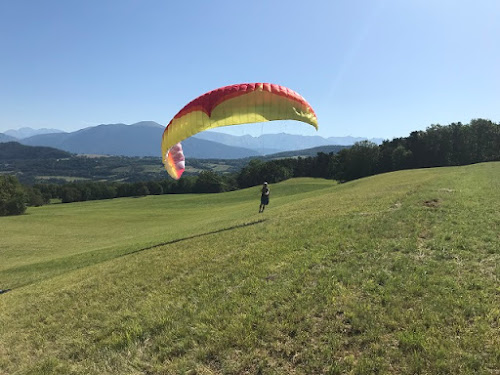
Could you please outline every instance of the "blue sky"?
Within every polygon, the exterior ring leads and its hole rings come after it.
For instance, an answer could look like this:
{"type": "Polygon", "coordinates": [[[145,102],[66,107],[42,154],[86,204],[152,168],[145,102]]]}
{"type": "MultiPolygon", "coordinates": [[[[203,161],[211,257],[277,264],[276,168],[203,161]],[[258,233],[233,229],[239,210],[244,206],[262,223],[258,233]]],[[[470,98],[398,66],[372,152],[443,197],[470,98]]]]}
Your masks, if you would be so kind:
{"type": "Polygon", "coordinates": [[[0,132],[25,126],[36,128],[49,127],[70,131],[104,123],[132,123],[144,120],[152,120],[164,125],[189,101],[207,91],[229,84],[247,82],[269,82],[281,84],[296,90],[308,100],[318,115],[320,129],[317,133],[311,127],[289,122],[249,125],[227,128],[235,135],[284,132],[326,136],[359,136],[388,138],[403,136],[436,123],[466,122],[479,117],[500,121],[500,0],[412,0],[238,1],[149,1],[145,0],[95,1],[6,0],[0,2],[0,132]]]}

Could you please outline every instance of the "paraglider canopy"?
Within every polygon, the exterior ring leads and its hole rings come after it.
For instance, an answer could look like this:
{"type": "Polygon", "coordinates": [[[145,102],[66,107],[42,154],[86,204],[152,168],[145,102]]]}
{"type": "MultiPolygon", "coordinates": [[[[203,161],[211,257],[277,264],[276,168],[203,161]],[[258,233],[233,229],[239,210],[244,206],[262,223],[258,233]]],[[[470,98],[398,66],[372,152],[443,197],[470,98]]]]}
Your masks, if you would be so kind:
{"type": "Polygon", "coordinates": [[[169,123],[165,129],[162,140],[162,154],[163,162],[168,173],[175,179],[179,179],[184,171],[185,164],[181,141],[199,132],[217,127],[278,120],[295,120],[310,124],[317,129],[317,118],[313,109],[303,97],[291,89],[279,85],[267,83],[248,83],[228,86],[211,91],[193,100],[180,110],[169,123]]]}

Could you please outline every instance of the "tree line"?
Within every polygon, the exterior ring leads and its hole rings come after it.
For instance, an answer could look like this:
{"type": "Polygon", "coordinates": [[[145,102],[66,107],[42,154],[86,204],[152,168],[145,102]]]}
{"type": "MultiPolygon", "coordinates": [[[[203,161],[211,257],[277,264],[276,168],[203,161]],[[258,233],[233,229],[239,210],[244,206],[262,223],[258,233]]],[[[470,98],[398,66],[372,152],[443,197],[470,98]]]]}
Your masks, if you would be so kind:
{"type": "Polygon", "coordinates": [[[238,184],[240,188],[256,185],[262,181],[277,182],[292,177],[320,177],[344,182],[376,174],[405,169],[409,169],[444,166],[457,166],[489,161],[500,161],[500,125],[489,120],[475,119],[468,124],[454,123],[447,126],[433,125],[423,131],[414,131],[407,137],[384,141],[380,146],[368,141],[359,142],[349,148],[343,149],[336,153],[318,153],[317,157],[275,160],[264,163],[254,160],[241,170],[237,178],[238,184]]]}
{"type": "Polygon", "coordinates": [[[36,184],[32,186],[22,185],[14,175],[0,175],[0,216],[15,215],[24,213],[27,206],[41,206],[49,203],[53,199],[59,199],[62,203],[66,203],[124,197],[135,197],[151,195],[189,193],[216,193],[238,189],[234,175],[220,175],[211,171],[203,171],[197,176],[188,176],[176,181],[169,179],[129,183],[84,181],[62,184],[36,184]]]}
{"type": "Polygon", "coordinates": [[[39,190],[42,195],[61,199],[61,203],[127,197],[134,197],[152,195],[190,193],[214,193],[238,189],[232,176],[223,176],[211,171],[203,171],[197,176],[188,176],[176,181],[171,179],[156,180],[141,182],[100,182],[86,181],[63,184],[64,185],[44,184],[38,184],[33,186],[33,188],[39,190]]]}
{"type": "Polygon", "coordinates": [[[337,153],[319,153],[313,157],[287,158],[268,161],[253,159],[237,173],[221,175],[212,171],[204,171],[196,176],[186,176],[177,181],[166,179],[158,181],[138,182],[77,182],[60,185],[52,184],[40,184],[24,188],[13,176],[4,176],[0,178],[0,215],[23,213],[27,204],[35,206],[48,203],[50,199],[57,198],[64,203],[122,197],[186,193],[215,193],[239,189],[262,184],[263,180],[273,184],[293,177],[318,177],[337,180],[343,182],[372,175],[396,170],[444,166],[456,166],[488,161],[500,161],[500,125],[489,120],[475,119],[468,124],[454,123],[447,126],[433,125],[423,131],[414,131],[407,137],[384,141],[380,146],[367,141],[357,143],[351,147],[342,149],[337,153]]]}

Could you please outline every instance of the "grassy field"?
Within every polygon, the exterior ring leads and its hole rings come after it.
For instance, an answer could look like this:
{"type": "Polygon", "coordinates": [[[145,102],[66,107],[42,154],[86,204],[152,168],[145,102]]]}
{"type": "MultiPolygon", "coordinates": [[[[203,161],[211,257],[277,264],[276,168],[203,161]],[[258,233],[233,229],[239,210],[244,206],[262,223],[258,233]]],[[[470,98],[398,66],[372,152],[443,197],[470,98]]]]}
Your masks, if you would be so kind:
{"type": "Polygon", "coordinates": [[[0,296],[0,373],[11,374],[286,374],[374,374],[500,374],[500,162],[468,166],[395,172],[342,184],[316,179],[295,179],[271,186],[271,204],[263,214],[258,214],[259,188],[214,195],[171,195],[54,205],[29,209],[25,216],[0,218],[0,288],[13,290],[0,296]]]}

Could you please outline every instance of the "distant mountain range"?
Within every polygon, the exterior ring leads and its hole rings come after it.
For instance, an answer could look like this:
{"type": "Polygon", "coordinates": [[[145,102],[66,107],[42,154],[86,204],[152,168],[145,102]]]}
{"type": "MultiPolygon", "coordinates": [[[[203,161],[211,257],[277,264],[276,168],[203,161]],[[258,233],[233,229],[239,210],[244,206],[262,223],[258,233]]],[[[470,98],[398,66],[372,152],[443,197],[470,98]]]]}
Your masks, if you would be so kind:
{"type": "Polygon", "coordinates": [[[4,134],[17,139],[22,139],[41,134],[62,133],[63,133],[63,131],[56,129],[49,129],[45,128],[39,129],[35,129],[28,127],[24,127],[16,130],[12,129],[11,130],[7,130],[4,134]]]}
{"type": "Polygon", "coordinates": [[[320,152],[327,154],[332,153],[336,154],[341,150],[351,146],[333,145],[329,145],[325,146],[320,146],[306,149],[290,151],[285,151],[264,156],[265,159],[276,159],[294,157],[312,157],[316,156],[320,152]]]}
{"type": "Polygon", "coordinates": [[[3,133],[0,133],[0,143],[10,142],[15,141],[17,141],[17,139],[13,137],[7,135],[3,133]]]}
{"type": "MultiPolygon", "coordinates": [[[[161,139],[164,127],[152,122],[141,122],[131,125],[119,124],[101,125],[87,128],[70,133],[41,134],[19,140],[22,144],[34,146],[47,146],[78,154],[90,154],[136,156],[161,156],[161,139]]],[[[194,158],[232,159],[259,155],[256,151],[221,144],[192,137],[182,143],[187,157],[194,158]]]]}
{"type": "MultiPolygon", "coordinates": [[[[41,133],[30,136],[24,138],[24,135],[37,130],[25,128],[0,134],[0,142],[17,141],[26,145],[51,147],[78,154],[88,154],[134,156],[160,156],[161,140],[164,126],[152,121],[144,121],[132,125],[120,124],[99,125],[68,133],[52,129],[40,129],[41,133]],[[21,138],[13,137],[7,134],[18,134],[21,138]],[[47,134],[45,130],[54,130],[47,134]]],[[[324,138],[319,136],[307,136],[284,134],[265,134],[258,137],[253,137],[248,135],[236,136],[215,132],[206,131],[189,138],[182,143],[187,158],[210,159],[233,159],[249,157],[287,151],[293,151],[329,145],[350,145],[365,138],[341,137],[324,138]]],[[[376,143],[381,143],[382,139],[370,139],[376,143]]]]}
{"type": "MultiPolygon", "coordinates": [[[[236,147],[242,147],[256,150],[263,154],[277,153],[277,152],[298,150],[317,147],[321,146],[334,145],[350,146],[357,142],[367,139],[359,137],[332,137],[326,138],[319,136],[311,136],[293,135],[284,133],[276,134],[265,134],[258,137],[253,137],[249,135],[235,136],[217,132],[206,131],[196,135],[197,138],[208,140],[236,147]]],[[[382,143],[383,139],[377,138],[368,139],[368,140],[377,144],[382,143]]]]}

